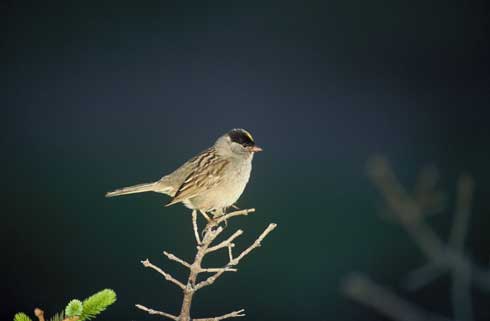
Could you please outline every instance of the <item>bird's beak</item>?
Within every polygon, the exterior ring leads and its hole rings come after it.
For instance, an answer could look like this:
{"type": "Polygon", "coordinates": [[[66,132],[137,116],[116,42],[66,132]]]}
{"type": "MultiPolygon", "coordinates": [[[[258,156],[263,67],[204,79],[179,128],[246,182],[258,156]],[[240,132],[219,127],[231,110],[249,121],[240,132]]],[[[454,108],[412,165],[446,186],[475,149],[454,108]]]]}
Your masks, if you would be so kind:
{"type": "Polygon", "coordinates": [[[253,146],[251,147],[250,147],[249,151],[252,152],[260,152],[264,150],[260,147],[258,146],[253,146]]]}

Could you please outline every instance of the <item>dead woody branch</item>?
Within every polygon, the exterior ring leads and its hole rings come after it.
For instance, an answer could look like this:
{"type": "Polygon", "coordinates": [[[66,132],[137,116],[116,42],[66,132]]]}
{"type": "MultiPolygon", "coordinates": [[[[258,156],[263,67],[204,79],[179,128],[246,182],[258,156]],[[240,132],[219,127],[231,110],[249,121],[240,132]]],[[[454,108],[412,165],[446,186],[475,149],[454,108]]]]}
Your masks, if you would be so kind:
{"type": "Polygon", "coordinates": [[[354,274],[349,276],[343,284],[342,291],[353,300],[376,310],[382,314],[394,320],[403,321],[411,321],[446,320],[442,317],[431,313],[420,308],[416,305],[409,302],[399,297],[391,291],[377,284],[362,274],[354,274]]]}
{"type": "MultiPolygon", "coordinates": [[[[432,168],[428,168],[421,173],[416,184],[415,192],[411,193],[401,185],[387,161],[379,156],[369,161],[368,172],[371,179],[383,196],[390,218],[400,225],[408,234],[427,259],[427,264],[409,273],[405,283],[411,289],[420,288],[445,273],[450,273],[452,280],[452,287],[451,291],[454,320],[473,320],[471,293],[471,285],[490,292],[490,270],[477,266],[464,253],[464,242],[468,228],[474,184],[472,178],[467,175],[462,175],[459,180],[457,190],[456,209],[451,230],[449,241],[446,242],[438,236],[426,221],[427,216],[441,211],[443,207],[443,197],[441,192],[436,189],[437,179],[437,172],[432,168]]],[[[374,308],[396,320],[427,320],[427,315],[415,310],[413,305],[405,304],[390,307],[388,302],[399,302],[391,300],[385,301],[383,306],[378,305],[372,293],[352,291],[352,283],[358,285],[357,289],[361,288],[370,292],[381,289],[365,278],[346,281],[351,288],[344,288],[345,292],[352,298],[374,308]],[[393,313],[399,311],[402,306],[405,313],[393,313]],[[426,316],[421,318],[422,313],[426,316]],[[402,316],[412,316],[407,318],[402,316]]],[[[389,294],[388,290],[383,290],[383,294],[388,294],[395,298],[394,294],[389,294]]]]}
{"type": "Polygon", "coordinates": [[[204,287],[212,284],[226,272],[237,272],[236,265],[247,255],[253,250],[261,245],[261,243],[269,233],[276,228],[276,224],[271,223],[251,245],[236,256],[233,256],[234,240],[244,233],[242,230],[238,230],[224,240],[214,245],[213,243],[224,229],[219,223],[226,222],[231,218],[238,216],[245,216],[256,211],[253,209],[246,209],[233,212],[208,220],[206,225],[202,232],[203,236],[201,239],[197,221],[197,211],[192,211],[192,223],[194,235],[197,245],[197,251],[193,262],[189,263],[171,253],[164,251],[163,254],[170,260],[178,263],[190,270],[186,284],[185,284],[174,278],[168,273],[146,260],[142,261],[143,265],[156,271],[162,275],[165,279],[181,288],[183,292],[183,300],[181,309],[179,315],[175,315],[168,313],[156,310],[137,304],[136,307],[150,314],[159,315],[177,321],[220,321],[225,319],[245,316],[243,309],[239,310],[220,316],[204,318],[191,318],[190,311],[193,298],[196,292],[204,287]],[[226,248],[228,257],[228,262],[224,267],[212,268],[201,267],[202,261],[207,254],[217,251],[226,248]],[[197,280],[200,273],[212,273],[210,276],[199,282],[197,280]]]}

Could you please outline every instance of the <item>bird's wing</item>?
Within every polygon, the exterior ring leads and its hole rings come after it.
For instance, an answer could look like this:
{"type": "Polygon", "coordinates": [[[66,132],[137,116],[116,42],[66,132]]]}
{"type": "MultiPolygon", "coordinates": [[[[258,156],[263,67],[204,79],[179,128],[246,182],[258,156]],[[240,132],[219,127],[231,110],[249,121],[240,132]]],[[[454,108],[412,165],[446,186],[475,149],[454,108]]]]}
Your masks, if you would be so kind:
{"type": "Polygon", "coordinates": [[[194,168],[181,185],[170,202],[165,206],[169,206],[183,201],[184,200],[194,197],[214,187],[220,183],[222,179],[222,174],[224,169],[229,163],[229,161],[220,158],[210,150],[207,150],[201,154],[194,160],[196,164],[194,168]]]}

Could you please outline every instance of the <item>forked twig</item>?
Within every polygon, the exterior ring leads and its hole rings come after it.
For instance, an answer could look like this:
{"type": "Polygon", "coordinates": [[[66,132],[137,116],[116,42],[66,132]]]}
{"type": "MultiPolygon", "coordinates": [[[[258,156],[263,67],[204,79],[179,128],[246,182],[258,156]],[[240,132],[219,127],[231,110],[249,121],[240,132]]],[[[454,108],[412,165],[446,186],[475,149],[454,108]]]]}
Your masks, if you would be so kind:
{"type": "MultiPolygon", "coordinates": [[[[197,246],[197,251],[193,262],[189,263],[171,253],[164,251],[163,253],[168,259],[176,262],[189,269],[189,276],[185,285],[174,278],[168,273],[146,260],[142,262],[145,267],[149,267],[163,275],[166,280],[175,284],[183,290],[183,300],[181,310],[178,316],[164,312],[148,308],[137,303],[136,307],[151,314],[160,315],[176,321],[191,321],[190,308],[194,294],[203,287],[213,284],[218,278],[226,272],[237,272],[235,266],[247,255],[253,250],[261,245],[261,243],[269,233],[276,228],[277,224],[271,223],[254,242],[237,257],[233,257],[232,250],[234,246],[233,241],[240,236],[244,232],[239,229],[226,239],[215,245],[211,245],[224,230],[220,223],[225,222],[231,218],[246,215],[255,211],[255,209],[248,209],[246,210],[240,210],[209,219],[203,231],[204,235],[200,239],[200,233],[197,222],[197,211],[192,211],[192,224],[197,246]],[[206,254],[227,248],[229,260],[225,267],[211,268],[203,268],[201,265],[206,254]],[[200,273],[214,273],[204,280],[197,283],[197,278],[200,273]]],[[[220,321],[224,319],[245,316],[243,309],[220,316],[204,318],[194,318],[193,321],[220,321]]]]}
{"type": "Polygon", "coordinates": [[[174,278],[169,274],[164,271],[158,267],[154,265],[147,259],[141,262],[144,266],[152,269],[158,272],[163,275],[166,280],[177,285],[178,286],[182,289],[184,289],[187,287],[186,286],[176,279],[174,278]]]}

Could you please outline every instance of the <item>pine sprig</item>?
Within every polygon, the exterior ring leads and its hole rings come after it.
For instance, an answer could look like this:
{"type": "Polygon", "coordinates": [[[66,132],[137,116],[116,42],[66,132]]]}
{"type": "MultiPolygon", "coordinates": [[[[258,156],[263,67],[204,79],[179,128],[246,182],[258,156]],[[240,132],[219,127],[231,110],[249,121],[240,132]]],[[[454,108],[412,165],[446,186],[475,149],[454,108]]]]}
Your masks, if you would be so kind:
{"type": "Polygon", "coordinates": [[[92,319],[107,308],[107,306],[113,304],[116,300],[116,294],[113,290],[109,289],[105,289],[91,296],[83,301],[83,311],[80,316],[80,321],[88,320],[92,319]]]}
{"type": "Polygon", "coordinates": [[[63,321],[64,319],[64,312],[62,311],[60,312],[55,314],[48,320],[51,321],[63,321]]]}
{"type": "Polygon", "coordinates": [[[82,314],[83,310],[83,305],[81,301],[76,299],[72,299],[68,304],[65,309],[65,315],[68,317],[79,316],[82,314]]]}
{"type": "Polygon", "coordinates": [[[24,313],[22,312],[15,314],[14,319],[12,320],[17,321],[32,321],[30,317],[24,313]]]}

